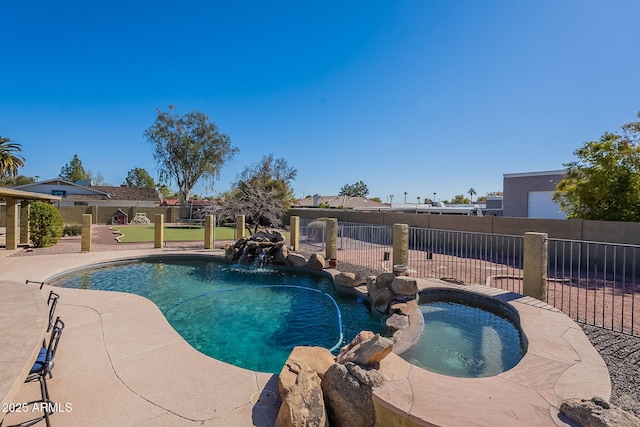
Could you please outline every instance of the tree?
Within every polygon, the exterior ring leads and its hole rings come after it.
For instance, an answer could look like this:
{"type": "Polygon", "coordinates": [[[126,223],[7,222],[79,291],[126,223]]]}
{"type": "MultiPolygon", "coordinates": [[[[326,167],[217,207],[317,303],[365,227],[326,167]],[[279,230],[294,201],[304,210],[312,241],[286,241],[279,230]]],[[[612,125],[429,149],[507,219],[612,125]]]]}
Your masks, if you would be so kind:
{"type": "Polygon", "coordinates": [[[81,161],[76,154],[71,161],[61,168],[61,171],[59,175],[60,178],[74,183],[79,181],[86,180],[90,179],[90,176],[84,168],[81,161]]]}
{"type": "Polygon", "coordinates": [[[125,180],[125,181],[129,187],[146,188],[155,188],[156,184],[154,180],[144,168],[135,167],[129,171],[125,180]]]}
{"type": "Polygon", "coordinates": [[[272,154],[263,157],[260,163],[244,169],[231,191],[227,192],[219,203],[222,207],[221,216],[231,219],[235,214],[244,214],[248,230],[255,233],[260,225],[281,225],[283,218],[293,199],[293,191],[290,184],[296,177],[297,171],[288,165],[285,159],[274,159],[272,154]]]}
{"type": "Polygon", "coordinates": [[[0,135],[0,178],[16,176],[18,175],[18,168],[24,167],[24,157],[20,154],[21,148],[21,144],[13,143],[11,139],[2,137],[0,135]]]}
{"type": "MultiPolygon", "coordinates": [[[[559,204],[562,211],[566,212],[568,218],[578,218],[590,220],[625,221],[640,221],[640,121],[622,125],[622,134],[605,132],[598,141],[589,141],[574,152],[579,160],[565,164],[566,169],[565,176],[557,185],[553,200],[559,204]]],[[[640,113],[636,116],[640,119],[640,113]]]]}
{"type": "Polygon", "coordinates": [[[169,183],[175,180],[178,187],[182,206],[187,206],[191,190],[201,178],[213,180],[218,177],[224,162],[232,158],[238,150],[231,146],[231,141],[228,136],[220,132],[218,128],[203,112],[193,111],[181,117],[173,112],[174,107],[170,106],[168,112],[157,110],[157,117],[154,124],[144,132],[145,138],[154,145],[154,157],[160,169],[159,179],[160,183],[169,183]]]}
{"type": "Polygon", "coordinates": [[[29,184],[35,182],[36,180],[35,178],[22,175],[16,175],[18,176],[0,178],[0,187],[14,187],[29,184]]]}
{"type": "Polygon", "coordinates": [[[475,189],[474,188],[470,188],[467,192],[469,195],[470,193],[470,203],[473,203],[473,196],[477,194],[475,189]]]}
{"type": "Polygon", "coordinates": [[[450,203],[453,204],[469,204],[470,202],[471,201],[462,194],[458,194],[460,195],[457,195],[452,199],[450,203]]]}
{"type": "Polygon", "coordinates": [[[342,187],[338,195],[341,196],[357,197],[361,197],[365,198],[369,195],[369,190],[366,184],[362,181],[359,181],[354,184],[350,185],[346,184],[342,187]]]}

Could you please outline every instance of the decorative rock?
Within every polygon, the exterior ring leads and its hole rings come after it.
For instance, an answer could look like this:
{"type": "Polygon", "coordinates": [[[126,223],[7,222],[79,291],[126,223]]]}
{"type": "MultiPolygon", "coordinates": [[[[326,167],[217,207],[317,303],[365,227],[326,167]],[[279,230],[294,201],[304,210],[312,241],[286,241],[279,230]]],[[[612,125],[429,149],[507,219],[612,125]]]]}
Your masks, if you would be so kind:
{"type": "Polygon", "coordinates": [[[410,313],[411,309],[408,303],[402,302],[403,303],[398,302],[391,305],[389,309],[391,313],[406,315],[410,313]]]}
{"type": "Polygon", "coordinates": [[[354,376],[361,383],[368,386],[373,388],[382,386],[385,380],[383,375],[378,369],[372,368],[365,368],[359,365],[349,362],[345,364],[345,366],[350,374],[354,376]]]}
{"type": "Polygon", "coordinates": [[[354,338],[351,342],[341,348],[340,354],[344,353],[350,350],[361,343],[368,340],[372,339],[375,335],[372,331],[361,331],[354,338]]]}
{"type": "Polygon", "coordinates": [[[415,297],[418,292],[417,280],[409,277],[398,276],[400,277],[395,277],[391,283],[391,289],[395,294],[399,295],[403,295],[415,297]]]}
{"type": "Polygon", "coordinates": [[[378,312],[382,314],[387,314],[389,310],[390,305],[394,300],[395,296],[391,290],[385,288],[380,291],[376,293],[376,295],[372,297],[371,303],[373,308],[378,312]]]}
{"type": "Polygon", "coordinates": [[[303,267],[307,265],[307,260],[302,255],[294,253],[290,253],[286,258],[287,263],[292,266],[297,267],[303,267]]]}
{"type": "Polygon", "coordinates": [[[310,257],[307,263],[307,266],[312,269],[317,270],[322,270],[324,269],[326,265],[324,256],[320,254],[316,253],[315,253],[310,256],[310,257]]]}
{"type": "Polygon", "coordinates": [[[279,243],[273,246],[275,247],[271,250],[270,254],[273,258],[273,264],[284,265],[288,264],[286,259],[289,254],[289,250],[283,243],[279,243]]]}
{"type": "Polygon", "coordinates": [[[283,367],[278,378],[279,393],[283,402],[291,388],[295,385],[297,376],[301,370],[301,366],[307,366],[315,372],[321,380],[329,368],[335,361],[333,354],[325,348],[321,347],[314,347],[298,346],[293,349],[283,367]]]}
{"type": "Polygon", "coordinates": [[[334,282],[336,286],[348,288],[352,288],[358,286],[360,282],[358,277],[353,273],[347,273],[341,272],[334,277],[334,282]]]}
{"type": "Polygon", "coordinates": [[[391,273],[382,273],[376,277],[377,286],[380,288],[382,287],[386,287],[396,278],[395,274],[391,273]]]}
{"type": "Polygon", "coordinates": [[[375,419],[375,413],[372,396],[372,386],[363,383],[351,373],[345,365],[339,364],[334,364],[327,372],[321,384],[325,402],[328,418],[331,425],[339,426],[360,427],[370,427],[374,425],[375,419]]]}
{"type": "Polygon", "coordinates": [[[591,400],[574,398],[565,400],[561,405],[560,410],[565,416],[578,423],[583,427],[636,427],[640,426],[640,418],[613,405],[598,397],[593,397],[591,400]]]}
{"type": "Polygon", "coordinates": [[[321,381],[314,370],[307,365],[303,364],[294,385],[282,403],[276,421],[276,427],[329,427],[321,385],[321,381]]]}
{"type": "Polygon", "coordinates": [[[364,366],[372,365],[379,362],[391,352],[393,348],[393,342],[391,339],[383,337],[376,333],[374,336],[361,342],[344,352],[341,351],[339,355],[335,358],[337,363],[344,364],[348,362],[352,362],[364,366]]]}
{"type": "Polygon", "coordinates": [[[404,315],[396,314],[391,315],[386,321],[386,326],[388,331],[390,335],[394,335],[395,332],[404,328],[409,325],[409,320],[408,316],[404,315]]]}

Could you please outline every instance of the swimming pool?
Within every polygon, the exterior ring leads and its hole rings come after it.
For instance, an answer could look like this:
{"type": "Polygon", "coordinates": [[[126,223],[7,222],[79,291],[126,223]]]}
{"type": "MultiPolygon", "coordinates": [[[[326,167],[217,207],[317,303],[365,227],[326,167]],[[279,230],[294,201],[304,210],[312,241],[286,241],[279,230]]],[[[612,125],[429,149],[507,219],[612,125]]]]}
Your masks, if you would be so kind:
{"type": "Polygon", "coordinates": [[[351,296],[335,292],[331,276],[310,271],[287,268],[256,268],[232,264],[208,257],[189,257],[176,256],[149,258],[90,267],[58,276],[47,284],[63,287],[127,292],[143,296],[154,302],[177,332],[192,346],[206,355],[244,368],[262,372],[278,373],[294,346],[321,346],[335,351],[351,340],[363,329],[383,334],[385,328],[383,322],[370,314],[369,307],[351,296]]]}

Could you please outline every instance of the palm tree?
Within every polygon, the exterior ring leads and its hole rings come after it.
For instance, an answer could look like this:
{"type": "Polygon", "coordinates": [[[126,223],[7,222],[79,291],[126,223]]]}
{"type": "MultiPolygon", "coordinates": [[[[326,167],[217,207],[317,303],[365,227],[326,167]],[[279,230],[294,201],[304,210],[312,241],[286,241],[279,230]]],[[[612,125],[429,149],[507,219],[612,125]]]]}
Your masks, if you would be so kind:
{"type": "Polygon", "coordinates": [[[9,138],[4,138],[0,136],[0,178],[4,178],[6,176],[18,176],[18,168],[24,167],[24,158],[19,153],[21,150],[21,144],[12,143],[9,138]]]}
{"type": "Polygon", "coordinates": [[[473,202],[473,196],[477,194],[475,189],[474,188],[470,188],[468,191],[468,194],[470,194],[471,202],[472,204],[473,202]]]}

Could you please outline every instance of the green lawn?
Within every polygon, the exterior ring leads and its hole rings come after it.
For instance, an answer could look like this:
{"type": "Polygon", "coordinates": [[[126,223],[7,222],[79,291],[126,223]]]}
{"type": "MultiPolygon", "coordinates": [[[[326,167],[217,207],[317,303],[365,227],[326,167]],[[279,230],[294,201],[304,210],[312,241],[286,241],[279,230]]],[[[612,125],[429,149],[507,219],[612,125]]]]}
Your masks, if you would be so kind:
{"type": "MultiPolygon", "coordinates": [[[[154,225],[127,225],[112,228],[125,235],[119,241],[129,243],[142,242],[147,242],[154,241],[154,225]]],[[[191,228],[187,227],[179,227],[165,226],[164,233],[164,241],[189,241],[204,240],[204,228],[195,227],[191,228]]],[[[217,227],[215,230],[215,240],[234,240],[234,233],[235,229],[231,227],[217,227]]]]}

